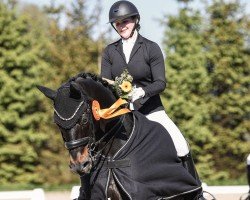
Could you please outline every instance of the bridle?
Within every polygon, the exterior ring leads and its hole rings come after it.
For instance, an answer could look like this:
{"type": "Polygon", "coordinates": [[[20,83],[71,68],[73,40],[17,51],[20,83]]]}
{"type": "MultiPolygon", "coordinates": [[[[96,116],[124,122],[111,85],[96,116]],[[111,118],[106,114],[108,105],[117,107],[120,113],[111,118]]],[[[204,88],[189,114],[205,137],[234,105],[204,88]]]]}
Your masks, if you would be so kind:
{"type": "MultiPolygon", "coordinates": [[[[80,138],[75,140],[68,141],[68,142],[64,141],[65,147],[67,150],[71,150],[82,146],[88,146],[88,151],[89,155],[91,158],[92,162],[96,161],[101,155],[103,157],[102,153],[103,151],[110,142],[120,130],[122,128],[125,115],[123,115],[109,131],[104,134],[101,138],[96,141],[96,131],[94,123],[94,119],[90,106],[90,101],[83,101],[79,104],[81,105],[85,103],[87,107],[83,114],[82,113],[81,119],[83,123],[80,125],[85,125],[89,123],[90,125],[90,131],[91,135],[87,137],[80,138]],[[97,151],[96,150],[101,143],[111,134],[112,134],[112,136],[105,144],[102,148],[97,151]]],[[[80,106],[79,106],[72,116],[70,118],[66,119],[60,116],[56,110],[55,111],[59,118],[63,120],[69,120],[74,118],[80,106]]]]}
{"type": "Polygon", "coordinates": [[[66,142],[66,141],[64,142],[66,150],[71,150],[79,147],[88,145],[89,147],[95,140],[95,136],[94,131],[95,133],[94,123],[91,114],[91,110],[89,104],[85,102],[87,106],[87,108],[85,112],[81,115],[81,121],[83,122],[84,119],[84,123],[80,125],[84,125],[90,123],[90,129],[91,136],[81,138],[74,140],[73,140],[66,142]]]}
{"type": "Polygon", "coordinates": [[[94,138],[94,142],[90,144],[89,149],[89,154],[92,159],[92,161],[96,161],[100,156],[103,157],[107,157],[102,154],[103,151],[106,147],[112,140],[115,136],[120,130],[122,128],[124,119],[125,119],[125,115],[123,115],[115,125],[98,140],[96,142],[94,138]],[[102,148],[97,151],[94,150],[97,148],[111,133],[112,135],[112,136],[105,144],[102,148]]]}

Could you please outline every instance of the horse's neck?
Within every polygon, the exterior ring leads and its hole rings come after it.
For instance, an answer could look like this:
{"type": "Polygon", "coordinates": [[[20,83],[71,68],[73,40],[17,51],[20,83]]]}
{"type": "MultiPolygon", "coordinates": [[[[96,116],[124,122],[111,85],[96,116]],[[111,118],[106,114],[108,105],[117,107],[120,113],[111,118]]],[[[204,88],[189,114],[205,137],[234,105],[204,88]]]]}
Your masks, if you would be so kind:
{"type": "MultiPolygon", "coordinates": [[[[120,124],[117,125],[117,130],[114,130],[113,135],[110,135],[109,139],[111,140],[107,141],[106,141],[102,144],[107,146],[105,148],[103,153],[106,155],[111,157],[114,156],[117,151],[125,144],[129,137],[132,131],[133,127],[133,117],[131,113],[124,115],[124,120],[121,120],[120,124]],[[105,144],[105,142],[107,143],[108,141],[108,145],[105,144]]],[[[109,131],[108,129],[107,131],[109,131]]]]}
{"type": "Polygon", "coordinates": [[[98,101],[102,109],[103,108],[107,108],[111,106],[116,100],[116,98],[113,93],[108,87],[103,85],[103,83],[96,81],[91,78],[83,78],[81,77],[76,80],[76,81],[82,88],[85,94],[93,99],[98,101]]]}
{"type": "MultiPolygon", "coordinates": [[[[122,120],[122,122],[118,119],[104,120],[99,123],[99,130],[103,130],[98,133],[103,134],[107,133],[111,130],[112,130],[110,135],[106,138],[104,142],[102,142],[99,149],[100,149],[104,148],[103,152],[107,155],[112,156],[123,146],[129,137],[132,130],[133,124],[133,117],[131,113],[127,114],[126,113],[124,120],[122,120]],[[118,130],[114,130],[113,132],[112,128],[113,128],[116,123],[122,123],[121,126],[115,126],[118,130]]],[[[94,100],[97,100],[99,103],[101,108],[108,108],[117,100],[114,94],[111,90],[110,88],[106,87],[103,83],[96,81],[91,78],[81,78],[81,77],[76,80],[77,82],[82,88],[85,94],[86,94],[94,100]]],[[[121,119],[123,116],[118,117],[121,119]]],[[[101,134],[99,137],[102,138],[101,134]]]]}

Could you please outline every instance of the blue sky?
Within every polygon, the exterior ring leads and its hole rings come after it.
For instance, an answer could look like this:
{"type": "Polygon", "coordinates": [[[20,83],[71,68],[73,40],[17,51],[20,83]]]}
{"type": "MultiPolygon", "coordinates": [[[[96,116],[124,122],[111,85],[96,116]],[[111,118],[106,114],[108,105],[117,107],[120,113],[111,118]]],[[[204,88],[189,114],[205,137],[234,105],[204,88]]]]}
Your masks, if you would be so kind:
{"type": "MultiPolygon", "coordinates": [[[[141,16],[141,28],[140,33],[147,38],[156,42],[162,47],[162,43],[164,28],[157,20],[162,19],[166,15],[172,14],[176,14],[178,10],[179,6],[176,2],[176,0],[130,0],[135,4],[139,11],[141,16]]],[[[101,0],[103,10],[100,21],[98,26],[97,33],[98,34],[106,30],[110,26],[107,24],[108,18],[109,9],[113,3],[118,0],[101,0]]],[[[50,0],[20,0],[23,2],[33,3],[41,6],[50,4],[50,0]]],[[[95,0],[86,0],[88,8],[91,10],[97,1],[95,0]]],[[[242,3],[246,4],[246,9],[249,14],[250,12],[250,0],[241,0],[242,3]]],[[[198,8],[202,8],[201,0],[194,0],[193,7],[198,8]]],[[[56,3],[61,3],[65,5],[69,5],[72,0],[55,0],[56,3]]],[[[115,31],[113,31],[114,40],[118,37],[115,31]]]]}

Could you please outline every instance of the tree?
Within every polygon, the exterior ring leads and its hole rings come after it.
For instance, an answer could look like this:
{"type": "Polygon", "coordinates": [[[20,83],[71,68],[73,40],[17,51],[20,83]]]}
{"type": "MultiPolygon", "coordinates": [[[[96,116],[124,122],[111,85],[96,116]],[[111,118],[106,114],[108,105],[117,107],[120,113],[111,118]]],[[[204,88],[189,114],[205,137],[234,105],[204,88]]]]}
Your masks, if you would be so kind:
{"type": "Polygon", "coordinates": [[[179,127],[190,145],[196,164],[199,173],[202,179],[206,179],[214,172],[211,167],[215,164],[212,161],[211,148],[212,150],[211,141],[213,140],[211,131],[208,128],[209,119],[207,101],[208,87],[209,81],[206,67],[205,66],[206,61],[203,47],[202,28],[202,19],[200,13],[194,10],[189,7],[189,1],[181,1],[184,5],[179,11],[178,16],[169,16],[166,24],[167,28],[165,34],[166,69],[167,87],[163,97],[164,104],[167,112],[179,127]]]}
{"type": "MultiPolygon", "coordinates": [[[[47,28],[48,48],[46,59],[50,64],[51,67],[49,72],[45,73],[47,81],[44,85],[54,88],[58,87],[69,78],[83,71],[97,72],[98,51],[97,47],[98,41],[93,40],[91,31],[95,24],[94,16],[91,17],[86,15],[86,2],[82,0],[74,0],[68,10],[63,5],[57,5],[52,1],[51,5],[44,8],[44,9],[47,14],[49,23],[47,28]],[[62,16],[66,16],[63,27],[61,24],[62,16]]],[[[46,185],[55,185],[63,183],[68,183],[77,182],[78,176],[74,176],[70,171],[68,165],[68,153],[63,146],[62,139],[60,132],[55,125],[48,122],[47,125],[51,130],[46,132],[47,139],[42,152],[41,153],[41,164],[39,169],[41,174],[43,174],[43,180],[46,185]]],[[[50,121],[53,115],[52,111],[51,102],[45,100],[44,104],[45,110],[49,117],[50,121]]],[[[44,99],[42,95],[39,96],[44,99]]]]}
{"type": "MultiPolygon", "coordinates": [[[[69,169],[68,164],[68,160],[63,158],[68,158],[68,152],[65,150],[60,132],[57,128],[53,122],[53,109],[50,101],[44,101],[44,96],[40,94],[36,96],[41,102],[39,107],[42,111],[46,117],[43,124],[40,125],[43,127],[43,132],[45,139],[39,152],[39,165],[36,172],[39,175],[41,182],[44,186],[59,185],[63,183],[68,184],[76,181],[77,176],[73,176],[69,169]]],[[[49,19],[45,12],[41,12],[43,11],[35,5],[28,4],[23,7],[21,11],[22,14],[25,15],[29,22],[29,30],[32,34],[31,40],[36,40],[32,43],[41,46],[39,53],[42,54],[42,58],[48,63],[49,67],[42,72],[41,81],[41,85],[45,85],[52,88],[56,88],[59,86],[54,82],[56,75],[56,70],[50,62],[50,58],[51,56],[49,48],[51,41],[49,40],[50,36],[49,27],[50,29],[49,19]]],[[[60,5],[57,10],[54,10],[54,14],[64,8],[60,5]]],[[[55,20],[60,20],[60,18],[55,20]]]]}
{"type": "Polygon", "coordinates": [[[209,101],[211,102],[209,112],[211,122],[209,126],[210,131],[214,134],[216,141],[214,144],[213,159],[216,164],[216,170],[225,173],[220,179],[239,178],[245,170],[245,159],[250,151],[250,144],[247,140],[247,136],[249,139],[250,125],[249,117],[250,109],[249,75],[250,69],[250,55],[246,48],[246,33],[249,33],[249,18],[244,15],[243,9],[238,1],[214,0],[211,5],[206,9],[209,16],[209,26],[205,33],[205,37],[207,53],[207,68],[209,72],[209,76],[211,80],[210,97],[209,101]]]}
{"type": "Polygon", "coordinates": [[[0,121],[0,175],[1,176],[0,183],[2,185],[18,182],[23,184],[30,183],[37,184],[42,182],[40,174],[35,172],[39,171],[39,159],[42,146],[46,139],[46,135],[44,134],[47,130],[43,125],[47,118],[41,107],[42,101],[37,96],[38,92],[35,86],[42,82],[43,73],[49,70],[49,65],[45,62],[44,57],[43,41],[41,41],[40,35],[34,37],[34,32],[30,31],[30,25],[27,17],[21,14],[17,14],[16,8],[12,2],[11,4],[1,2],[0,5],[0,69],[0,110],[1,114],[0,121]]]}
{"type": "Polygon", "coordinates": [[[38,85],[45,85],[52,88],[56,88],[70,77],[75,75],[81,71],[97,71],[98,54],[101,48],[98,49],[99,40],[95,41],[92,37],[91,29],[95,24],[94,16],[90,19],[85,16],[85,0],[74,1],[74,9],[68,11],[67,16],[68,23],[62,27],[60,19],[61,13],[65,14],[66,9],[62,6],[55,7],[55,3],[45,9],[51,14],[44,13],[34,5],[25,4],[19,5],[15,0],[11,0],[6,3],[0,2],[0,73],[1,77],[0,82],[0,110],[1,114],[0,121],[0,184],[4,185],[12,183],[53,185],[65,183],[71,183],[76,181],[79,176],[72,176],[67,164],[67,160],[63,159],[68,157],[68,153],[64,148],[60,132],[52,122],[53,111],[51,106],[51,102],[44,101],[44,96],[39,93],[36,87],[38,85]]]}
{"type": "Polygon", "coordinates": [[[60,27],[60,25],[57,21],[53,20],[51,22],[51,38],[52,42],[50,47],[51,51],[51,63],[57,70],[57,83],[61,84],[61,83],[65,81],[71,77],[82,71],[89,72],[98,72],[98,55],[100,52],[99,46],[98,48],[99,41],[95,41],[92,37],[92,31],[95,24],[100,14],[100,8],[95,8],[95,15],[86,15],[86,0],[74,0],[71,5],[70,9],[66,11],[67,23],[65,27],[60,27]]]}

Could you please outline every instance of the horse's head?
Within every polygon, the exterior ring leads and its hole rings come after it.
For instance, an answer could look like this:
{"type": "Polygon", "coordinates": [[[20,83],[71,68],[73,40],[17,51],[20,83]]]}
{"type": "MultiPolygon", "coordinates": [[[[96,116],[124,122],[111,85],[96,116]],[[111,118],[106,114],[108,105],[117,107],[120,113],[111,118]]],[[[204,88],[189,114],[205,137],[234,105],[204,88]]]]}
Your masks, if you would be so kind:
{"type": "Polygon", "coordinates": [[[89,173],[89,172],[92,167],[92,156],[91,149],[102,136],[103,132],[105,132],[106,125],[108,120],[101,120],[97,121],[93,116],[92,109],[92,104],[93,100],[98,101],[102,107],[109,107],[116,99],[111,91],[103,86],[100,82],[96,81],[89,77],[87,78],[79,77],[64,84],[56,91],[39,85],[38,88],[43,94],[54,102],[54,120],[61,132],[65,145],[69,152],[70,156],[70,167],[72,171],[81,174],[89,173]]]}

